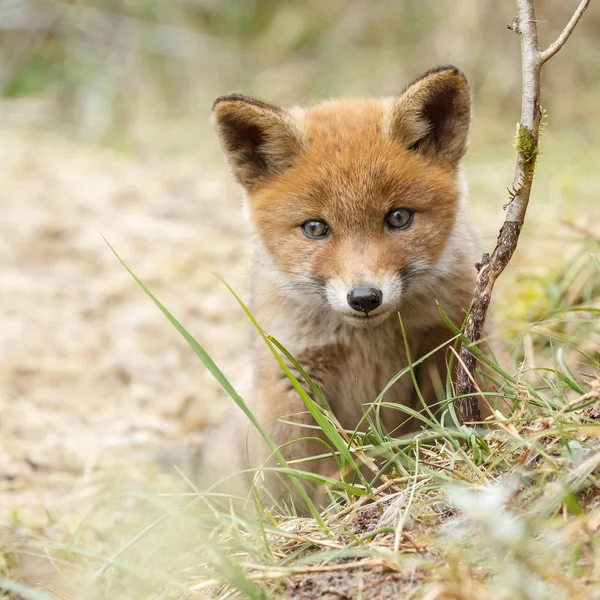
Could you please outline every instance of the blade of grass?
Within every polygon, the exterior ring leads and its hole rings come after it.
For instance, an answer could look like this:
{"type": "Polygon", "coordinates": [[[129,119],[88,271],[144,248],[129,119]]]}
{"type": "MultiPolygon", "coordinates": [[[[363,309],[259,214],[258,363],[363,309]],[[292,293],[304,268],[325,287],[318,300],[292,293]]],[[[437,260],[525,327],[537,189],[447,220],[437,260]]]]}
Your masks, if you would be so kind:
{"type": "Polygon", "coordinates": [[[24,600],[60,600],[58,596],[37,590],[11,580],[4,578],[0,578],[0,593],[18,594],[18,597],[24,600]]]}
{"type": "MultiPolygon", "coordinates": [[[[107,240],[102,236],[104,240],[115,256],[140,287],[166,317],[185,340],[209,371],[259,432],[280,464],[287,468],[286,461],[243,399],[236,391],[223,373],[205,350],[195,339],[171,314],[166,308],[150,291],[145,285],[126,264],[107,240]]],[[[313,516],[327,532],[325,524],[322,520],[317,509],[300,483],[293,478],[292,483],[303,499],[313,516]]]]}
{"type": "MultiPolygon", "coordinates": [[[[282,345],[277,346],[274,342],[272,337],[267,335],[262,329],[243,301],[239,297],[227,282],[224,281],[218,274],[214,274],[227,288],[237,301],[269,348],[282,369],[294,387],[312,416],[328,438],[334,445],[346,462],[356,471],[360,472],[357,463],[351,455],[345,442],[337,429],[325,415],[321,411],[321,407],[309,396],[276,350],[282,345]]],[[[290,353],[286,351],[286,357],[292,360],[295,367],[299,366],[290,353]]],[[[368,483],[361,474],[364,484],[368,487],[368,483]]],[[[306,375],[309,380],[311,379],[306,375]]]]}

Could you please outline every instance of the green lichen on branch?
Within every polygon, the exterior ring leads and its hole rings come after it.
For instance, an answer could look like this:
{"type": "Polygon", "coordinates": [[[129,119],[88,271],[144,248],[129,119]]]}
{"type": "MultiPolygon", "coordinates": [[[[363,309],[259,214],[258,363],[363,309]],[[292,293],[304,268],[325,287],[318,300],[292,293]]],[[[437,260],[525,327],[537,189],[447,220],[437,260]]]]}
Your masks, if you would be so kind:
{"type": "Polygon", "coordinates": [[[543,134],[543,129],[546,124],[547,112],[542,106],[539,111],[539,128],[537,140],[534,136],[531,130],[518,123],[515,139],[515,147],[519,156],[520,168],[518,175],[518,182],[510,188],[507,188],[509,196],[509,203],[502,208],[506,209],[509,205],[522,191],[525,185],[533,181],[537,158],[541,153],[539,150],[539,138],[543,134]]]}
{"type": "Polygon", "coordinates": [[[534,137],[530,129],[519,124],[518,123],[516,136],[515,147],[519,155],[522,164],[525,171],[533,173],[537,157],[539,153],[538,142],[534,137]]]}
{"type": "Polygon", "coordinates": [[[524,180],[531,180],[533,177],[537,158],[540,153],[539,148],[539,137],[542,133],[543,126],[546,124],[547,112],[543,107],[540,107],[540,126],[538,136],[534,136],[532,131],[528,128],[518,123],[515,141],[515,147],[519,156],[523,171],[524,180]]]}

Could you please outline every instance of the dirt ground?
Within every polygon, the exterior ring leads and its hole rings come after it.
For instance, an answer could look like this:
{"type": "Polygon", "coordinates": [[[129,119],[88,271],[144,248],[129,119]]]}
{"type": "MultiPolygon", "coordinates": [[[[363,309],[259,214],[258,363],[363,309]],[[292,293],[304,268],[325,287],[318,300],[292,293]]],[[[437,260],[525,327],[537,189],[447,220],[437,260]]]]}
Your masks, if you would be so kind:
{"type": "Polygon", "coordinates": [[[125,459],[129,465],[148,462],[185,467],[185,458],[219,411],[234,409],[221,401],[224,395],[193,353],[120,264],[100,235],[104,235],[123,259],[205,347],[235,384],[244,378],[246,361],[242,349],[247,333],[247,322],[232,296],[209,270],[221,273],[242,297],[246,296],[249,257],[237,191],[227,180],[223,169],[202,168],[198,158],[139,161],[49,135],[4,132],[0,142],[0,188],[2,192],[0,234],[0,523],[26,522],[42,529],[60,520],[60,514],[79,515],[108,484],[106,465],[125,459]]]}

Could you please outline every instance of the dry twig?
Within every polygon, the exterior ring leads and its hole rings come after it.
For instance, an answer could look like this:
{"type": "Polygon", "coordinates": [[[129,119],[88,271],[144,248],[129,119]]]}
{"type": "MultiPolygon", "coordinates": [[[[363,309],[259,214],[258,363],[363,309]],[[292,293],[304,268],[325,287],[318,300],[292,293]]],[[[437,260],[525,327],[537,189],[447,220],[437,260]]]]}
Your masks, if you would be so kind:
{"type": "MultiPolygon", "coordinates": [[[[476,360],[469,347],[481,339],[495,281],[507,265],[515,251],[525,216],[532,186],[536,160],[539,152],[538,145],[542,110],[540,104],[540,82],[541,70],[544,63],[557,53],[568,39],[591,0],[583,0],[567,25],[556,41],[544,51],[540,51],[537,32],[537,24],[534,0],[517,0],[518,16],[508,28],[521,35],[522,80],[522,92],[521,115],[516,137],[517,163],[505,221],[500,231],[495,249],[491,255],[485,253],[477,265],[478,273],[471,310],[466,323],[464,334],[469,343],[462,343],[456,383],[457,396],[466,396],[474,392],[473,377],[476,360]]],[[[476,422],[481,420],[477,398],[470,395],[457,403],[457,413],[462,422],[476,422]]]]}

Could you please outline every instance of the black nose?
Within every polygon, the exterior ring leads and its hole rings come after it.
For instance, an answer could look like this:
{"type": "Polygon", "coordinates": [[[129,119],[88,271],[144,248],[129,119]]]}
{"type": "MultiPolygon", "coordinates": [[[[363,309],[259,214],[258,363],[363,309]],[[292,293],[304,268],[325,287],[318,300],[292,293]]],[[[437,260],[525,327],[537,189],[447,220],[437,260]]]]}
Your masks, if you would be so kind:
{"type": "Polygon", "coordinates": [[[355,310],[360,312],[369,313],[381,305],[383,296],[380,289],[368,287],[356,287],[348,294],[347,299],[349,305],[355,310]]]}

